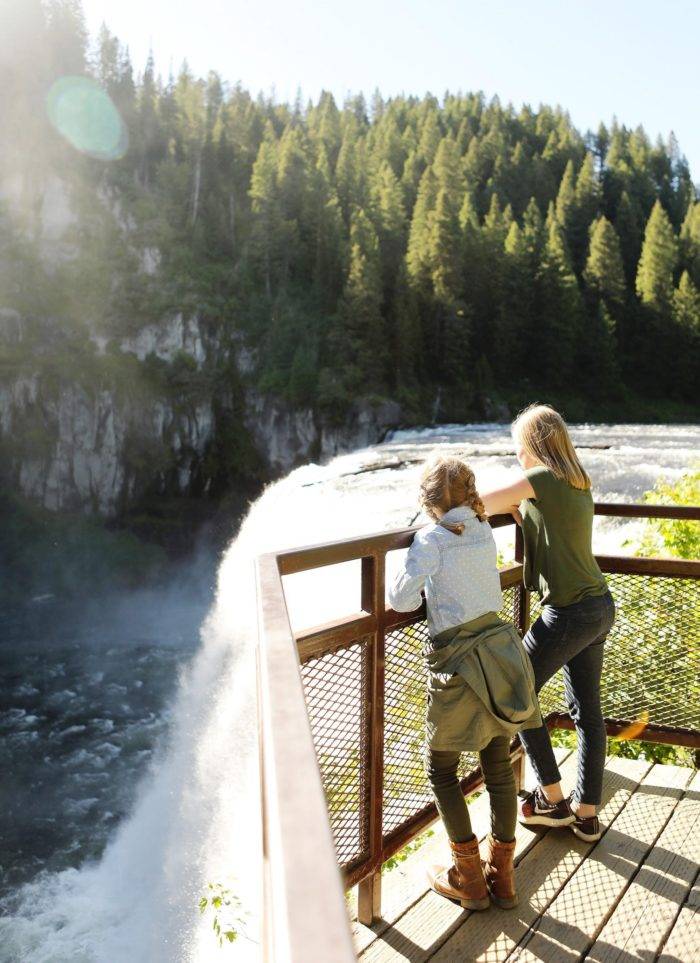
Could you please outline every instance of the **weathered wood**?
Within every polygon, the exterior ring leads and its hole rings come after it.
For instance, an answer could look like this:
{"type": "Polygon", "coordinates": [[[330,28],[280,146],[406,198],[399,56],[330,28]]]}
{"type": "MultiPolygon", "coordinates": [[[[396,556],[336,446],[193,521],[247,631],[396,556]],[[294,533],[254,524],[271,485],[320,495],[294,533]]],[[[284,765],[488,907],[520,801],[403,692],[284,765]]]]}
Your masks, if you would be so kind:
{"type": "Polygon", "coordinates": [[[381,916],[382,898],[382,876],[380,870],[361,880],[358,885],[357,904],[357,917],[358,923],[368,927],[381,916]]]}
{"type": "MultiPolygon", "coordinates": [[[[437,819],[429,827],[434,834],[417,851],[409,855],[403,863],[384,874],[382,916],[370,929],[357,922],[353,924],[353,934],[357,953],[362,951],[424,895],[428,890],[425,868],[428,864],[445,862],[449,852],[449,844],[441,821],[437,819]]],[[[477,798],[469,803],[469,812],[473,830],[479,839],[483,839],[489,830],[490,819],[489,795],[483,790],[477,798]]],[[[564,774],[572,777],[575,772],[575,758],[569,749],[556,748],[555,753],[559,766],[564,774]]],[[[524,762],[526,784],[534,784],[534,778],[531,768],[525,757],[521,756],[524,762]]]]}
{"type": "Polygon", "coordinates": [[[689,780],[690,770],[674,766],[654,765],[613,824],[591,851],[536,925],[529,930],[520,946],[508,957],[508,961],[550,961],[558,963],[563,959],[577,959],[584,955],[602,929],[632,877],[668,821],[689,780]]]}
{"type": "MultiPolygon", "coordinates": [[[[638,730],[634,738],[654,743],[700,748],[700,731],[661,725],[651,723],[638,730]]],[[[575,724],[568,714],[554,712],[547,715],[546,721],[550,729],[561,728],[571,730],[575,730],[575,724]]],[[[637,720],[618,720],[606,718],[605,722],[607,735],[613,737],[630,728],[637,720]]]]}
{"type": "Polygon", "coordinates": [[[301,963],[326,963],[331,959],[348,963],[355,959],[347,919],[346,909],[301,681],[296,648],[289,623],[279,571],[273,556],[263,556],[257,562],[257,577],[260,633],[257,654],[258,700],[260,738],[263,839],[264,920],[263,949],[265,960],[286,960],[301,963]],[[299,828],[305,826],[314,826],[313,845],[299,828]]]}
{"type": "Polygon", "coordinates": [[[357,613],[332,622],[310,628],[297,633],[295,637],[300,662],[304,663],[309,660],[339,649],[348,647],[364,637],[376,631],[377,625],[376,615],[357,613]]]}
{"type": "Polygon", "coordinates": [[[644,518],[662,518],[684,520],[700,520],[700,507],[695,506],[662,505],[613,503],[597,502],[594,508],[595,514],[603,516],[610,516],[644,518]]]}
{"type": "MultiPolygon", "coordinates": [[[[285,576],[326,566],[354,560],[373,555],[383,555],[390,551],[406,548],[410,545],[419,526],[414,526],[376,534],[365,535],[354,538],[302,547],[297,549],[284,550],[276,554],[281,574],[285,576]]],[[[511,514],[491,516],[488,521],[493,529],[515,524],[511,514]]]]}
{"type": "MultiPolygon", "coordinates": [[[[282,551],[276,554],[281,575],[286,575],[334,564],[408,547],[418,527],[414,526],[377,534],[282,551]]],[[[598,503],[594,506],[597,515],[644,518],[654,517],[696,520],[700,519],[700,508],[693,506],[680,506],[598,503]]],[[[492,516],[489,521],[493,529],[514,524],[514,518],[509,514],[492,516]]]]}
{"type": "Polygon", "coordinates": [[[700,960],[700,877],[692,889],[674,924],[670,934],[658,958],[658,963],[683,963],[700,960]]]}
{"type": "MultiPolygon", "coordinates": [[[[377,617],[366,610],[358,613],[351,614],[323,624],[305,628],[295,634],[300,661],[302,662],[352,644],[377,630],[377,617]]],[[[388,607],[384,613],[384,624],[385,632],[413,624],[425,619],[425,602],[413,613],[398,612],[388,607]]],[[[500,571],[501,588],[505,589],[521,584],[522,574],[522,564],[514,563],[503,567],[500,571]]]]}
{"type": "Polygon", "coordinates": [[[602,571],[608,573],[633,574],[662,577],[700,578],[700,561],[670,558],[625,556],[597,555],[595,557],[602,571]]]}
{"type": "Polygon", "coordinates": [[[361,881],[358,890],[358,920],[368,926],[381,914],[381,877],[383,776],[384,682],[385,659],[384,652],[384,555],[363,557],[361,573],[361,604],[363,609],[375,617],[377,627],[364,654],[363,677],[363,692],[365,727],[361,759],[364,787],[365,806],[369,819],[369,857],[376,867],[376,871],[361,881]]]}
{"type": "MultiPolygon", "coordinates": [[[[598,963],[625,963],[631,956],[637,959],[653,959],[659,951],[671,929],[696,875],[700,858],[700,772],[690,784],[688,793],[682,798],[643,864],[587,955],[586,960],[598,963]]],[[[684,959],[689,960],[694,957],[686,955],[684,959]]]]}
{"type": "MultiPolygon", "coordinates": [[[[581,865],[592,847],[577,838],[568,830],[550,830],[542,837],[541,841],[528,852],[516,868],[516,884],[519,896],[519,906],[511,910],[471,915],[433,958],[444,963],[457,960],[480,961],[487,963],[501,963],[527,935],[528,930],[548,908],[568,881],[581,865]]],[[[601,819],[604,825],[613,825],[643,778],[651,768],[651,764],[642,760],[630,760],[614,757],[606,762],[601,819]]]]}
{"type": "MultiPolygon", "coordinates": [[[[422,890],[423,894],[393,925],[385,930],[368,948],[362,955],[361,960],[373,963],[384,963],[404,958],[410,959],[414,963],[430,958],[459,926],[470,916],[469,911],[462,910],[459,906],[427,889],[427,884],[423,884],[422,890]]],[[[541,836],[518,825],[516,832],[516,860],[520,860],[526,852],[540,843],[541,836]]],[[[562,767],[563,778],[573,779],[576,770],[575,757],[572,753],[562,767]]],[[[444,865],[448,855],[444,851],[439,861],[444,865]]],[[[452,960],[465,958],[452,956],[452,960]]]]}

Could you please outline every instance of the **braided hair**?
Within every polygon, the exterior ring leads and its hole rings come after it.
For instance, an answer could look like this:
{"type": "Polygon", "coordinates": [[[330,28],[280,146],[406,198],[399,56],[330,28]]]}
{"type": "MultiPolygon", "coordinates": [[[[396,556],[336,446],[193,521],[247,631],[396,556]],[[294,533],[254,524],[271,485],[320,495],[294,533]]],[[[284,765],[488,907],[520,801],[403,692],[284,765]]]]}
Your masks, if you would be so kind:
{"type": "Polygon", "coordinates": [[[465,462],[454,456],[439,456],[426,466],[421,481],[419,499],[422,509],[437,522],[455,534],[461,535],[464,530],[464,523],[444,523],[440,521],[443,515],[451,509],[465,504],[474,511],[479,521],[484,522],[487,518],[485,508],[476,488],[474,472],[465,462]]]}

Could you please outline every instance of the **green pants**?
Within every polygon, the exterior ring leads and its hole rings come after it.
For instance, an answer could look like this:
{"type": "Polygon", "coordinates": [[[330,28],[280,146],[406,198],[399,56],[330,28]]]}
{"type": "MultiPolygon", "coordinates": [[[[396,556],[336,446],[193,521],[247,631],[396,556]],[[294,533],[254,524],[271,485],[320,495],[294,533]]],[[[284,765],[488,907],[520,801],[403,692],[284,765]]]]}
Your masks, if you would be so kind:
{"type": "MultiPolygon", "coordinates": [[[[494,737],[479,754],[485,785],[489,795],[491,810],[491,834],[499,840],[505,842],[513,840],[517,814],[517,797],[514,773],[509,758],[509,740],[507,736],[494,737]]],[[[425,759],[425,770],[435,797],[437,807],[449,838],[453,842],[467,842],[473,835],[467,806],[459,784],[457,772],[461,752],[457,751],[443,751],[427,749],[425,759]]]]}

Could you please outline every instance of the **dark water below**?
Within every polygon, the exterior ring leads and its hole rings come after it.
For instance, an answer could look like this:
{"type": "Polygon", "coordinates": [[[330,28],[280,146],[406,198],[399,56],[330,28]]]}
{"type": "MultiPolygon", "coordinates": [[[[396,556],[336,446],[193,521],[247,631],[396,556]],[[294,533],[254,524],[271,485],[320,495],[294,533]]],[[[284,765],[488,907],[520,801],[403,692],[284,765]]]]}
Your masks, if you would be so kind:
{"type": "Polygon", "coordinates": [[[174,691],[179,673],[199,644],[199,630],[211,600],[211,592],[200,588],[193,592],[140,593],[124,598],[63,605],[52,599],[36,600],[21,611],[0,613],[0,891],[0,901],[42,870],[54,871],[81,865],[86,859],[100,855],[113,828],[129,813],[140,778],[150,764],[156,745],[167,737],[169,717],[168,703],[174,691]]]}

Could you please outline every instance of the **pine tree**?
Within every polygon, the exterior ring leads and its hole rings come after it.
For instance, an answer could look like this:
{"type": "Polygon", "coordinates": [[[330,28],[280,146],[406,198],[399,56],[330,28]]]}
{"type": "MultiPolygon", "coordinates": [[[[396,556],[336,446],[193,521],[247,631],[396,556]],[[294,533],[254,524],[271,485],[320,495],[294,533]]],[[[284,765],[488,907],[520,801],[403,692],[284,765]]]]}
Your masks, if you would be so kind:
{"type": "Polygon", "coordinates": [[[393,286],[405,248],[406,238],[406,217],[401,187],[390,164],[385,160],[374,181],[372,193],[375,216],[382,254],[383,272],[385,291],[393,286]]]}
{"type": "Polygon", "coordinates": [[[505,259],[503,277],[495,323],[494,366],[499,379],[509,383],[519,380],[527,363],[528,345],[532,322],[533,302],[532,266],[525,231],[514,221],[510,226],[504,249],[505,259]]]}
{"type": "Polygon", "coordinates": [[[459,157],[454,140],[450,137],[445,137],[440,141],[433,164],[433,170],[437,182],[438,190],[444,191],[446,201],[456,216],[459,212],[459,206],[463,191],[463,185],[459,167],[459,157]]]}
{"type": "Polygon", "coordinates": [[[84,74],[86,70],[87,33],[81,0],[48,0],[46,7],[46,13],[53,79],[66,75],[84,74]]]}
{"type": "Polygon", "coordinates": [[[700,288],[700,204],[692,198],[687,208],[680,234],[680,255],[681,263],[688,271],[695,286],[700,288]]]}
{"type": "Polygon", "coordinates": [[[545,227],[545,240],[539,272],[537,300],[538,334],[537,351],[533,353],[532,364],[535,374],[545,383],[558,387],[564,387],[574,369],[575,358],[574,351],[576,340],[580,333],[582,306],[576,279],[571,264],[563,232],[553,204],[551,203],[545,227]]]}
{"type": "Polygon", "coordinates": [[[700,337],[700,293],[694,284],[687,269],[682,275],[678,286],[673,295],[673,310],[676,323],[687,332],[693,332],[695,337],[700,337]]]}
{"type": "Polygon", "coordinates": [[[450,198],[446,189],[442,188],[439,192],[434,210],[429,215],[428,255],[430,275],[435,296],[443,304],[452,304],[460,298],[461,279],[460,272],[460,234],[458,220],[454,210],[454,201],[450,198]]]}
{"type": "Polygon", "coordinates": [[[585,263],[588,248],[589,230],[597,215],[600,203],[600,191],[592,154],[587,153],[582,164],[576,181],[575,206],[571,219],[569,234],[569,244],[574,268],[577,273],[581,272],[585,263]]]}
{"type": "Polygon", "coordinates": [[[260,264],[267,297],[271,297],[273,276],[278,269],[278,254],[279,234],[282,221],[277,188],[277,144],[271,126],[262,142],[252,171],[250,191],[253,213],[255,217],[253,229],[253,246],[256,259],[260,264]]]}
{"type": "Polygon", "coordinates": [[[661,311],[668,309],[672,301],[674,286],[674,275],[678,257],[677,242],[670,220],[660,202],[656,200],[646,227],[644,241],[636,278],[636,290],[643,304],[661,311]]]}
{"type": "Polygon", "coordinates": [[[386,325],[381,311],[382,297],[381,270],[378,238],[369,218],[362,210],[356,209],[351,218],[349,268],[344,291],[338,307],[337,319],[330,337],[330,365],[337,370],[343,396],[352,400],[363,393],[379,393],[386,380],[388,349],[386,325]]]}
{"type": "Polygon", "coordinates": [[[559,224],[563,229],[568,243],[570,243],[573,227],[573,223],[576,211],[576,176],[573,161],[569,160],[567,164],[560,184],[556,202],[556,214],[559,224]]]}
{"type": "Polygon", "coordinates": [[[672,352],[673,367],[675,376],[674,393],[677,397],[697,397],[698,371],[700,367],[700,293],[686,270],[682,275],[678,286],[673,295],[673,317],[676,328],[674,340],[676,344],[676,350],[672,352]]]}
{"type": "Polygon", "coordinates": [[[627,191],[623,191],[621,195],[614,220],[614,225],[619,238],[626,278],[629,285],[633,284],[636,277],[637,267],[641,250],[642,234],[642,221],[637,206],[631,200],[627,191]]]}
{"type": "Polygon", "coordinates": [[[591,231],[589,252],[584,273],[584,279],[589,290],[598,297],[610,302],[623,303],[626,288],[619,240],[613,226],[604,216],[600,216],[592,226],[591,231]]]}
{"type": "Polygon", "coordinates": [[[427,286],[430,280],[430,220],[429,216],[435,205],[437,198],[437,182],[431,167],[427,167],[422,177],[411,222],[406,259],[408,279],[411,284],[419,288],[427,286]]]}

